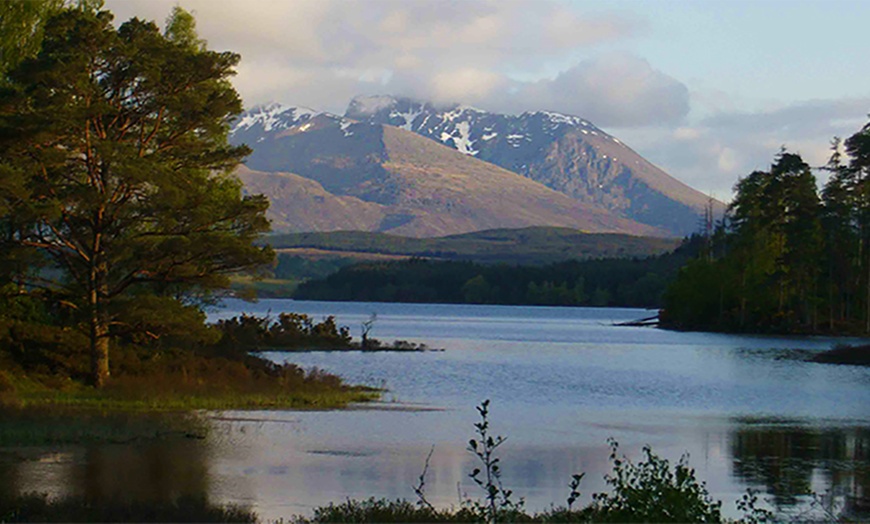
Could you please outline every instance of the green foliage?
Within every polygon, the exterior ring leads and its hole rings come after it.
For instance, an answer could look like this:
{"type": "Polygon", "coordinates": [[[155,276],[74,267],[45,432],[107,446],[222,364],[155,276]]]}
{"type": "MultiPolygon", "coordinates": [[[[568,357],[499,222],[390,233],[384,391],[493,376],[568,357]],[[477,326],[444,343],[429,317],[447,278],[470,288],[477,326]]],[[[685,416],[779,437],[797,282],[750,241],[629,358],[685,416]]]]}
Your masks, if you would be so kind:
{"type": "Polygon", "coordinates": [[[495,451],[507,440],[501,436],[491,436],[489,429],[489,400],[485,400],[476,408],[480,417],[480,422],[474,423],[475,433],[477,437],[470,440],[467,449],[476,456],[483,469],[476,468],[468,475],[484,492],[484,502],[471,501],[467,506],[473,510],[483,521],[491,523],[506,519],[510,520],[512,516],[521,514],[524,503],[522,498],[515,502],[511,499],[512,491],[503,487],[501,479],[500,459],[495,455],[495,451]]]}
{"type": "Polygon", "coordinates": [[[403,523],[454,522],[479,522],[475,515],[468,511],[453,512],[446,510],[440,511],[427,507],[419,507],[406,500],[391,500],[370,498],[366,500],[348,500],[339,504],[332,503],[326,506],[315,508],[313,518],[298,518],[294,520],[300,524],[317,523],[403,523]]]}
{"type": "Polygon", "coordinates": [[[6,73],[15,67],[23,60],[34,56],[39,51],[42,41],[44,24],[50,16],[60,10],[63,5],[64,0],[17,0],[0,2],[0,85],[4,84],[6,73]]]}
{"type": "MultiPolygon", "coordinates": [[[[481,420],[475,423],[475,437],[469,443],[469,451],[474,454],[481,466],[471,472],[470,477],[484,492],[483,500],[465,499],[458,508],[436,509],[426,500],[423,491],[429,458],[415,492],[420,500],[417,505],[404,500],[370,499],[361,501],[353,500],[314,509],[313,519],[296,517],[293,522],[308,523],[340,522],[345,523],[396,522],[538,522],[542,523],[573,522],[725,522],[721,514],[721,502],[712,500],[703,482],[698,481],[685,455],[674,465],[653,453],[649,447],[643,447],[643,457],[637,464],[618,453],[618,444],[610,438],[612,473],[604,477],[611,492],[593,494],[591,505],[574,510],[573,505],[580,496],[579,486],[585,474],[574,474],[569,484],[568,506],[554,507],[542,512],[531,514],[524,511],[522,501],[515,503],[511,500],[512,492],[504,489],[500,481],[500,462],[494,451],[506,440],[500,436],[492,436],[489,429],[489,400],[476,407],[481,420]]],[[[744,517],[734,522],[756,523],[774,521],[775,514],[761,507],[757,491],[749,490],[737,504],[744,517]]]]}
{"type": "Polygon", "coordinates": [[[195,19],[191,13],[176,5],[167,19],[164,34],[168,40],[181,46],[191,51],[198,52],[206,50],[207,42],[199,37],[196,28],[196,23],[195,19]]]}
{"type": "Polygon", "coordinates": [[[343,267],[356,263],[356,259],[336,257],[312,259],[300,256],[296,256],[279,252],[277,256],[277,263],[273,271],[275,278],[289,280],[301,280],[318,279],[323,278],[343,267]]]}
{"type": "Polygon", "coordinates": [[[293,313],[281,313],[275,321],[270,318],[243,314],[242,316],[218,321],[216,327],[222,336],[217,347],[228,348],[234,352],[246,352],[270,349],[323,348],[338,349],[351,348],[351,337],[347,326],[338,327],[333,316],[329,316],[316,324],[308,315],[293,313]]]}
{"type": "Polygon", "coordinates": [[[45,22],[41,51],[8,72],[10,86],[0,92],[0,222],[5,256],[0,261],[1,278],[28,292],[48,290],[39,296],[54,310],[67,306],[66,326],[78,328],[90,339],[91,380],[101,386],[109,376],[109,339],[161,337],[184,330],[183,324],[203,324],[189,306],[206,302],[229,287],[229,275],[260,267],[273,259],[271,249],[252,245],[255,239],[269,227],[264,215],[268,203],[264,196],[242,196],[241,183],[228,173],[250,151],[246,146],[234,147],[226,142],[230,123],[243,107],[229,80],[240,57],[234,53],[207,51],[196,38],[192,17],[179,8],[171,15],[165,37],[154,24],[133,19],[115,28],[110,13],[98,10],[100,3],[82,2],[79,9],[63,9],[45,22]]]}
{"type": "Polygon", "coordinates": [[[758,491],[748,488],[746,492],[736,504],[738,510],[744,514],[742,521],[747,524],[759,524],[769,522],[775,522],[775,514],[769,510],[763,508],[759,506],[758,491]]]}
{"type": "Polygon", "coordinates": [[[612,493],[601,493],[593,495],[594,521],[599,522],[721,522],[721,503],[711,499],[704,484],[696,479],[694,470],[688,466],[688,458],[685,454],[672,469],[668,461],[655,455],[648,446],[643,448],[644,458],[635,464],[626,457],[618,457],[618,444],[611,439],[611,460],[613,464],[613,474],[604,477],[612,489],[612,493]]]}

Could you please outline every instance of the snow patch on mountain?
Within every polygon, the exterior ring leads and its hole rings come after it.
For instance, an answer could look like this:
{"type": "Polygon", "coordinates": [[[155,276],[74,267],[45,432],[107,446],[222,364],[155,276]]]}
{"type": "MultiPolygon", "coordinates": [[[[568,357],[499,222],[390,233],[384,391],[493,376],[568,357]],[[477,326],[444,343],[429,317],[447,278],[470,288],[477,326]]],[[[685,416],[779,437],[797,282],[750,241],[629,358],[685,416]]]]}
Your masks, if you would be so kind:
{"type": "Polygon", "coordinates": [[[348,130],[350,126],[354,123],[348,120],[342,119],[340,124],[340,128],[343,133],[343,136],[346,137],[352,136],[354,134],[353,131],[348,130]]]}
{"type": "Polygon", "coordinates": [[[392,119],[401,118],[404,123],[396,126],[409,131],[413,131],[412,126],[415,119],[422,113],[422,109],[418,109],[405,112],[401,112],[394,110],[390,112],[390,118],[392,119]]]}
{"type": "Polygon", "coordinates": [[[478,151],[472,148],[473,141],[469,140],[470,134],[470,124],[466,120],[457,124],[456,128],[459,134],[458,139],[454,138],[455,147],[459,151],[465,154],[474,156],[478,154],[478,151]]]}
{"type": "Polygon", "coordinates": [[[551,122],[555,124],[566,124],[575,126],[592,127],[592,125],[587,121],[579,117],[571,115],[567,115],[560,113],[548,111],[540,111],[531,113],[533,115],[540,114],[546,117],[551,122]]]}
{"type": "Polygon", "coordinates": [[[297,125],[302,121],[309,120],[319,113],[309,108],[288,106],[278,103],[271,104],[255,107],[245,112],[234,126],[230,133],[231,134],[257,126],[262,127],[263,131],[268,132],[285,129],[297,125]]]}

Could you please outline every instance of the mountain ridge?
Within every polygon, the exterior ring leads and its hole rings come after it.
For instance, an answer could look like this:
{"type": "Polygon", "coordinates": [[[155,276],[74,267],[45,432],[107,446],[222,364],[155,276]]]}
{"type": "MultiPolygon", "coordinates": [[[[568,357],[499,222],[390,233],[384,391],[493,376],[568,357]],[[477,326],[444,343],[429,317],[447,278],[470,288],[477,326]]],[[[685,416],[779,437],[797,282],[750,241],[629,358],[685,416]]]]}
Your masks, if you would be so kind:
{"type": "Polygon", "coordinates": [[[408,98],[380,95],[375,97],[355,97],[349,104],[344,117],[363,122],[373,122],[390,125],[414,132],[466,154],[508,169],[581,201],[602,206],[625,217],[668,230],[677,236],[695,232],[708,204],[712,205],[715,215],[724,212],[724,205],[672,177],[616,138],[581,117],[550,111],[533,111],[515,115],[498,114],[460,105],[441,107],[408,98]]]}
{"type": "Polygon", "coordinates": [[[316,222],[315,215],[331,208],[342,208],[348,218],[361,209],[356,228],[415,236],[434,236],[505,227],[560,226],[595,232],[610,232],[640,235],[667,236],[665,231],[614,215],[596,206],[578,201],[534,181],[490,163],[484,162],[405,130],[372,122],[360,122],[328,113],[319,113],[281,105],[258,107],[242,115],[230,135],[232,143],[248,142],[254,149],[240,175],[249,188],[270,195],[273,206],[269,216],[281,229],[301,231],[307,228],[332,230],[345,228],[346,220],[316,222]],[[292,211],[286,208],[294,205],[304,209],[292,211]],[[317,210],[314,202],[326,203],[317,210]]]}

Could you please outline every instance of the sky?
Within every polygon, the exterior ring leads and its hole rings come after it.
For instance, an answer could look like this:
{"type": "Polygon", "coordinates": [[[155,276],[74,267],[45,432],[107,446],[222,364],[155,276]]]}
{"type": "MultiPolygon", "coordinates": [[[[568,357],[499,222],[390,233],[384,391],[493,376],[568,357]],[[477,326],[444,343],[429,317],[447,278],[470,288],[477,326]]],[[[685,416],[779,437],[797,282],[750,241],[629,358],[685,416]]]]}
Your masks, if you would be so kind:
{"type": "Polygon", "coordinates": [[[799,153],[812,167],[826,164],[833,136],[848,137],[867,123],[870,110],[870,45],[865,26],[870,17],[870,2],[857,0],[269,0],[105,0],[119,23],[134,16],[162,23],[176,4],[194,13],[200,35],[212,49],[236,51],[243,56],[233,83],[248,107],[274,102],[343,114],[352,96],[390,94],[513,114],[529,110],[547,110],[582,116],[616,137],[673,176],[720,200],[729,201],[736,180],[758,169],[767,169],[782,146],[799,153]]]}

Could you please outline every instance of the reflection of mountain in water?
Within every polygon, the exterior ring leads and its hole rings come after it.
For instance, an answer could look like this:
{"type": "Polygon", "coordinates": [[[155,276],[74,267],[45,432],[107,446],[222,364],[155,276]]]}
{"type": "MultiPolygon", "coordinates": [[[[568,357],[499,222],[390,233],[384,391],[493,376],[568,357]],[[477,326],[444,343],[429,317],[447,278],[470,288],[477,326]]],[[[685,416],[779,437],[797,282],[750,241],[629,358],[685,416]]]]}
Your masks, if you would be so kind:
{"type": "Polygon", "coordinates": [[[830,492],[836,502],[840,502],[843,515],[852,518],[870,518],[870,464],[867,459],[870,448],[870,428],[862,427],[830,428],[817,428],[794,426],[746,425],[745,421],[737,421],[737,428],[731,436],[732,469],[735,476],[752,487],[763,488],[771,495],[778,510],[787,510],[797,505],[800,497],[810,495],[814,492],[820,495],[830,492]]]}

